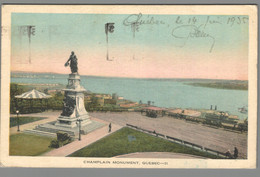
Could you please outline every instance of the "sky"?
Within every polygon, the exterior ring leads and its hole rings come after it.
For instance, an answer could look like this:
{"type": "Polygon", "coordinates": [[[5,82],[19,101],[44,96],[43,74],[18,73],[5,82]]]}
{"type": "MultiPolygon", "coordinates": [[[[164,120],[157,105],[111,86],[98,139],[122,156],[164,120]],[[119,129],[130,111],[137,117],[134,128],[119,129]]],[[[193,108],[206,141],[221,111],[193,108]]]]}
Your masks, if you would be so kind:
{"type": "Polygon", "coordinates": [[[117,77],[150,78],[192,78],[248,80],[248,16],[219,16],[197,15],[174,15],[124,14],[59,14],[43,13],[39,14],[19,13],[12,13],[11,57],[11,71],[39,72],[70,73],[69,67],[64,67],[65,62],[69,59],[71,51],[74,51],[78,59],[79,74],[84,75],[98,76],[117,77]],[[114,31],[108,34],[108,43],[106,39],[105,26],[106,23],[114,23],[114,31]],[[33,26],[34,33],[30,37],[30,43],[29,40],[27,26],[33,26]],[[109,54],[109,60],[106,59],[109,54]]]}

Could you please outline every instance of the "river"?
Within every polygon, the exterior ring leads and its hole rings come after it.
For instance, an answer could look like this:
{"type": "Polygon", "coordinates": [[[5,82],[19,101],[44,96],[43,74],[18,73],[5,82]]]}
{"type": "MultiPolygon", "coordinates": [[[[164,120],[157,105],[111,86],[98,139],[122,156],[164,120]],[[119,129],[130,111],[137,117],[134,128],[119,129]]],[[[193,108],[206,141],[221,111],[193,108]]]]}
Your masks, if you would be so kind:
{"type": "MultiPolygon", "coordinates": [[[[171,108],[182,108],[205,109],[209,109],[212,104],[214,109],[216,104],[218,110],[226,111],[234,115],[238,115],[241,120],[247,118],[247,114],[238,113],[238,108],[242,107],[248,104],[248,91],[244,90],[239,90],[219,89],[203,87],[197,87],[184,84],[191,81],[180,80],[176,79],[143,79],[121,78],[99,77],[81,76],[81,85],[83,85],[85,89],[97,93],[110,93],[108,94],[116,93],[120,96],[122,96],[126,99],[138,102],[141,100],[144,104],[148,101],[153,101],[155,106],[171,108]]],[[[67,79],[68,75],[56,74],[37,74],[23,73],[16,77],[11,77],[11,83],[28,83],[36,84],[34,83],[49,84],[67,84],[67,79]]]]}

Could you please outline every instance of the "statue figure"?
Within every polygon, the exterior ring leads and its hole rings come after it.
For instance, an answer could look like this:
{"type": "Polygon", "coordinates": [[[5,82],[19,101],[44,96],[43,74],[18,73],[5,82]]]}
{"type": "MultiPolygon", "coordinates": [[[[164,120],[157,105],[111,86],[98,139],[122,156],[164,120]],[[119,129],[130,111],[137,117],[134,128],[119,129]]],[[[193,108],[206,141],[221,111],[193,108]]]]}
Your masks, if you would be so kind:
{"type": "Polygon", "coordinates": [[[66,63],[65,62],[65,66],[66,68],[69,64],[70,65],[71,71],[71,73],[78,73],[78,64],[76,54],[75,56],[73,51],[72,50],[70,57],[66,63]]]}

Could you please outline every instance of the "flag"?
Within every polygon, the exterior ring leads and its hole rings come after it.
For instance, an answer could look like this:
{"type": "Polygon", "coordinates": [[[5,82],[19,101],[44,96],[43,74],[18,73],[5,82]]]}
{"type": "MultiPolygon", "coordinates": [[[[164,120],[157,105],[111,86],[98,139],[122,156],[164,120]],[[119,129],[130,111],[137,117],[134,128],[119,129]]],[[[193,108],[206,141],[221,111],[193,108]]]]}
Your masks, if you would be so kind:
{"type": "Polygon", "coordinates": [[[115,23],[106,23],[105,25],[105,29],[106,35],[109,33],[113,33],[114,31],[114,27],[115,29],[114,24],[115,23]]]}
{"type": "Polygon", "coordinates": [[[105,26],[106,39],[107,45],[107,57],[106,57],[108,61],[113,61],[109,59],[109,46],[108,37],[108,33],[113,33],[114,31],[114,27],[115,29],[114,24],[115,23],[106,23],[105,26]]]}

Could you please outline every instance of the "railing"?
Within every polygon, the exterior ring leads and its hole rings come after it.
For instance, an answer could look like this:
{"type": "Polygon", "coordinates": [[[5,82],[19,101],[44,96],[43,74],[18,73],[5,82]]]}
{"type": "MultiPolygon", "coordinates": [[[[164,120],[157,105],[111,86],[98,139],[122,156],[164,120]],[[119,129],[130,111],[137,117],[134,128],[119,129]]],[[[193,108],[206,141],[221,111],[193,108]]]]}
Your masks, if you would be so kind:
{"type": "Polygon", "coordinates": [[[210,154],[217,155],[219,157],[224,158],[228,158],[225,153],[208,148],[186,141],[173,137],[162,134],[155,131],[147,130],[140,127],[135,126],[130,124],[126,124],[126,126],[133,128],[140,131],[148,133],[154,136],[160,137],[168,140],[186,146],[206,152],[210,154]]]}

